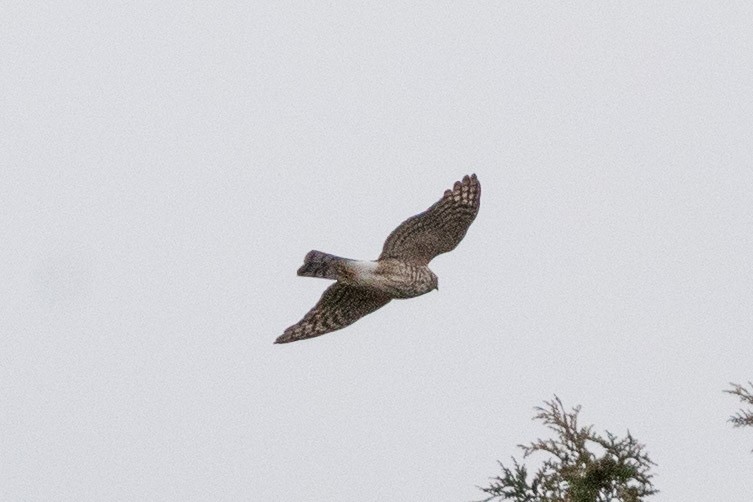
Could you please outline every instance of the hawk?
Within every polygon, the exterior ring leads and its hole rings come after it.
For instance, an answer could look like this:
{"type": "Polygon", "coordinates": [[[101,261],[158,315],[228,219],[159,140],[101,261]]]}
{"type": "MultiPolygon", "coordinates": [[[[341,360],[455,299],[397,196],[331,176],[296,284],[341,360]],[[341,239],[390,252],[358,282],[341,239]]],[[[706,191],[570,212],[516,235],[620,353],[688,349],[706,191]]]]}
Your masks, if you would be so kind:
{"type": "Polygon", "coordinates": [[[313,250],[305,256],[304,263],[297,271],[297,275],[337,280],[323,294],[317,304],[297,323],[287,328],[274,343],[287,343],[319,336],[345,327],[384,306],[393,299],[402,299],[420,296],[438,288],[438,277],[426,266],[435,256],[455,249],[465,235],[479,210],[481,189],[477,176],[473,174],[455,182],[452,189],[447,189],[441,199],[425,211],[409,218],[402,223],[386,238],[381,255],[376,261],[352,260],[313,250]]]}

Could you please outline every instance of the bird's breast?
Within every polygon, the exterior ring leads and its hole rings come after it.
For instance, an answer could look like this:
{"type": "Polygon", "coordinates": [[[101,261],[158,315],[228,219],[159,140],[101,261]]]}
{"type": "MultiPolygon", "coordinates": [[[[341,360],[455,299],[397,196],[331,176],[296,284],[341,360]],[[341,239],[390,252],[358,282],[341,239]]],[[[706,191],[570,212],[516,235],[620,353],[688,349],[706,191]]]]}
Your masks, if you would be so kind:
{"type": "Polygon", "coordinates": [[[383,292],[394,298],[410,298],[427,293],[433,289],[432,274],[428,267],[409,264],[398,260],[382,260],[380,261],[354,261],[349,263],[347,278],[343,277],[344,281],[362,287],[372,288],[383,292]]]}

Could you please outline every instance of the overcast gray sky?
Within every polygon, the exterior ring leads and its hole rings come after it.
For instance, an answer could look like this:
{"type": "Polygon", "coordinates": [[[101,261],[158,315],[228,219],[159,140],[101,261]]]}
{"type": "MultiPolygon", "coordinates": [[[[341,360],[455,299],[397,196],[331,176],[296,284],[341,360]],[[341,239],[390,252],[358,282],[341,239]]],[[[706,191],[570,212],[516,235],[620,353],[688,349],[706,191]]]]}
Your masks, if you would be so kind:
{"type": "Polygon", "coordinates": [[[478,500],[479,490],[521,443],[547,433],[531,419],[533,407],[557,393],[567,405],[583,405],[582,420],[621,435],[629,428],[656,462],[657,501],[750,501],[753,490],[753,434],[725,422],[739,404],[721,389],[753,378],[753,2],[286,2],[261,3],[3,2],[0,12],[0,480],[2,500],[232,500],[309,501],[478,500]],[[388,233],[405,218],[427,208],[456,180],[474,171],[483,185],[481,212],[459,248],[431,262],[442,288],[417,300],[394,302],[343,331],[281,347],[271,343],[314,304],[328,282],[294,275],[307,250],[318,249],[349,257],[374,259],[388,233]]]}

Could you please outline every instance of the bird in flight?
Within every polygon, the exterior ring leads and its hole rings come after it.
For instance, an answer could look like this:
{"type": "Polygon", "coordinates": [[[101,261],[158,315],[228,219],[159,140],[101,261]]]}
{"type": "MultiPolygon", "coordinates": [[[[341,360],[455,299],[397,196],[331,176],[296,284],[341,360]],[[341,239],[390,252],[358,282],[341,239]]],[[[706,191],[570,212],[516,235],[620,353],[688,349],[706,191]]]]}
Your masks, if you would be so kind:
{"type": "Polygon", "coordinates": [[[425,211],[409,218],[402,223],[386,238],[381,255],[376,261],[348,259],[313,250],[304,257],[304,264],[296,271],[299,276],[333,279],[337,281],[327,288],[316,305],[297,323],[287,328],[274,343],[287,343],[315,337],[341,329],[384,306],[393,299],[403,299],[419,296],[438,288],[438,277],[428,268],[428,264],[435,256],[455,249],[463,238],[479,211],[481,188],[477,176],[473,174],[455,182],[452,189],[447,189],[441,199],[425,211]]]}

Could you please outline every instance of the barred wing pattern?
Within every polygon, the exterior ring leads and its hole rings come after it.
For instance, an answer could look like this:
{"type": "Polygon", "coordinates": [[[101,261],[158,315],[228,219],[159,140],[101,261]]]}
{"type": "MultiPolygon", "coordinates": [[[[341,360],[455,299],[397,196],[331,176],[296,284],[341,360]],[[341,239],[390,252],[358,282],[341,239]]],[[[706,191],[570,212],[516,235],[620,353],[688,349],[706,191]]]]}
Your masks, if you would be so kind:
{"type": "Polygon", "coordinates": [[[478,212],[480,205],[480,185],[475,174],[455,183],[453,188],[446,190],[442,198],[427,210],[406,220],[389,235],[385,243],[379,260],[394,258],[417,265],[427,265],[435,256],[453,250],[463,238],[478,212]]]}
{"type": "Polygon", "coordinates": [[[385,305],[392,299],[388,296],[374,289],[361,288],[336,282],[326,290],[316,305],[296,324],[288,328],[274,343],[286,343],[319,336],[345,327],[353,323],[362,317],[375,311],[385,305]]]}

